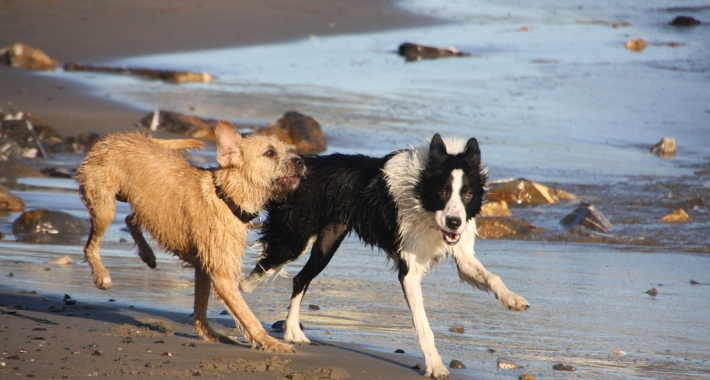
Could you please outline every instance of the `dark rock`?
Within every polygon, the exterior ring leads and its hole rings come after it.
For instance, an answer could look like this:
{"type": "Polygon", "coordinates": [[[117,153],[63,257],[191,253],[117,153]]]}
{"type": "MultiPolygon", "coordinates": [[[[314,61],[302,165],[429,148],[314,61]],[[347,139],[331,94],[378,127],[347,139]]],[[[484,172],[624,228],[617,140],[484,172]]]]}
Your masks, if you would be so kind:
{"type": "Polygon", "coordinates": [[[93,133],[85,133],[74,136],[70,136],[63,139],[62,144],[63,148],[66,153],[85,153],[89,151],[92,146],[102,138],[101,134],[93,133]]]}
{"type": "Polygon", "coordinates": [[[72,299],[70,295],[66,294],[65,295],[63,299],[63,300],[65,304],[71,306],[76,305],[76,300],[72,299]]]}
{"type": "Polygon", "coordinates": [[[22,43],[16,43],[0,50],[0,61],[11,67],[32,70],[50,71],[60,66],[60,62],[56,59],[52,58],[42,51],[38,49],[22,43]]]}
{"type": "Polygon", "coordinates": [[[565,228],[570,229],[577,226],[581,226],[593,231],[608,233],[612,226],[608,219],[591,204],[583,204],[582,206],[576,209],[571,213],[564,217],[560,222],[565,228]]]}
{"type": "Polygon", "coordinates": [[[41,209],[26,212],[19,216],[13,223],[13,233],[16,237],[18,241],[30,243],[45,243],[74,244],[80,240],[80,237],[89,233],[89,227],[87,222],[79,218],[63,212],[46,210],[41,209]]]}
{"type": "Polygon", "coordinates": [[[55,178],[73,178],[76,173],[75,169],[61,168],[46,168],[41,170],[41,173],[48,177],[55,178]]]}
{"type": "Polygon", "coordinates": [[[24,211],[25,206],[25,202],[20,198],[10,191],[7,187],[0,185],[0,211],[8,211],[13,212],[24,211]]]}
{"type": "Polygon", "coordinates": [[[650,149],[651,153],[655,154],[663,158],[669,158],[675,156],[677,150],[676,143],[674,139],[669,137],[664,137],[656,144],[650,149]]]}
{"type": "Polygon", "coordinates": [[[454,359],[450,362],[450,368],[459,369],[466,369],[466,367],[461,361],[454,359]]]}
{"type": "Polygon", "coordinates": [[[568,371],[572,372],[577,370],[576,369],[574,366],[570,365],[566,365],[559,363],[561,364],[554,364],[552,368],[557,371],[568,371]]]}
{"type": "Polygon", "coordinates": [[[421,364],[417,364],[413,366],[412,365],[412,369],[421,370],[423,368],[421,364]]]}
{"type": "Polygon", "coordinates": [[[450,330],[449,331],[457,333],[462,334],[465,332],[465,329],[464,325],[460,324],[450,328],[450,330]]]}
{"type": "Polygon", "coordinates": [[[469,53],[462,52],[457,49],[452,47],[444,48],[411,43],[409,42],[405,42],[400,45],[398,49],[398,55],[405,57],[407,62],[417,61],[423,59],[433,59],[447,57],[471,56],[469,53]]]}
{"type": "Polygon", "coordinates": [[[30,166],[22,162],[11,159],[7,161],[0,160],[0,178],[3,178],[7,180],[15,180],[22,177],[46,177],[41,172],[30,166]]]}
{"type": "Polygon", "coordinates": [[[269,136],[273,136],[286,143],[293,145],[299,154],[317,154],[326,151],[326,141],[323,135],[320,124],[316,120],[309,116],[294,111],[290,111],[285,113],[283,117],[276,122],[264,127],[258,128],[255,133],[269,136]]]}
{"type": "Polygon", "coordinates": [[[214,141],[215,139],[214,129],[219,121],[214,119],[203,119],[197,116],[182,114],[170,111],[156,110],[142,118],[137,124],[139,127],[143,127],[153,131],[162,131],[179,134],[191,137],[204,139],[214,141]]]}
{"type": "Polygon", "coordinates": [[[113,67],[82,64],[75,62],[69,62],[63,66],[65,71],[75,71],[94,72],[114,74],[133,75],[142,77],[146,79],[155,80],[160,80],[173,83],[200,82],[205,83],[210,82],[213,78],[210,74],[185,71],[163,70],[159,69],[139,68],[113,67]]]}
{"type": "Polygon", "coordinates": [[[689,16],[676,16],[675,19],[670,22],[669,21],[669,25],[675,26],[686,27],[696,26],[701,24],[701,21],[689,16]]]}
{"type": "Polygon", "coordinates": [[[526,180],[523,177],[515,180],[502,182],[495,182],[490,184],[490,189],[486,197],[487,201],[493,202],[502,201],[507,202],[509,206],[518,205],[529,205],[554,204],[563,201],[578,199],[578,197],[556,188],[551,188],[535,182],[526,180]]]}
{"type": "Polygon", "coordinates": [[[320,310],[320,307],[316,305],[310,304],[308,307],[309,310],[313,310],[316,311],[320,310]]]}
{"type": "MultiPolygon", "coordinates": [[[[280,320],[274,323],[273,323],[271,327],[274,331],[283,332],[285,328],[285,320],[280,320]]],[[[302,331],[303,331],[303,326],[300,322],[299,325],[299,326],[302,331]]]]}
{"type": "Polygon", "coordinates": [[[518,235],[523,235],[531,233],[541,233],[546,231],[542,228],[536,227],[528,222],[514,218],[498,217],[477,217],[476,219],[478,236],[484,239],[496,239],[518,235]]]}
{"type": "Polygon", "coordinates": [[[404,354],[405,352],[405,351],[401,349],[397,349],[396,351],[395,349],[395,353],[397,353],[404,354]]]}

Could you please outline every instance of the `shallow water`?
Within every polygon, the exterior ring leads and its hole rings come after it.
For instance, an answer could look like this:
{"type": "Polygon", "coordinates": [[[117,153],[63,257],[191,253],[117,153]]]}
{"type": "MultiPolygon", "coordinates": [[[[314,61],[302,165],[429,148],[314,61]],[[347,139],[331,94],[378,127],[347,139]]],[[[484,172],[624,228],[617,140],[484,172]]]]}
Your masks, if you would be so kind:
{"type": "MultiPolygon", "coordinates": [[[[423,141],[434,133],[478,138],[492,178],[525,177],[587,198],[615,224],[609,236],[588,241],[564,232],[558,221],[577,204],[512,209],[514,215],[548,231],[517,240],[478,240],[476,254],[487,268],[501,277],[510,289],[526,297],[533,307],[524,313],[509,313],[490,295],[459,284],[453,263],[446,262],[425,279],[424,292],[428,316],[444,360],[461,359],[470,369],[454,372],[454,378],[515,378],[526,371],[540,378],[710,378],[709,285],[690,285],[691,280],[710,284],[710,255],[710,234],[710,172],[710,25],[710,9],[689,13],[707,24],[682,30],[665,25],[680,12],[668,12],[667,7],[703,5],[693,1],[610,1],[579,1],[570,6],[550,1],[496,3],[492,2],[414,1],[402,3],[411,9],[455,20],[451,25],[369,34],[309,39],[267,46],[128,58],[111,64],[208,71],[218,77],[212,84],[174,85],[106,75],[74,73],[48,73],[94,85],[96,94],[147,109],[164,109],[261,125],[275,120],[290,109],[314,116],[323,126],[331,152],[379,155],[423,141]],[[459,48],[472,53],[473,57],[407,63],[393,52],[404,41],[459,48]],[[679,148],[675,159],[661,159],[647,152],[662,136],[675,137],[679,148]],[[684,225],[664,225],[657,219],[682,206],[693,220],[684,225]],[[641,54],[623,49],[625,40],[638,37],[651,43],[641,54]],[[526,368],[515,371],[496,370],[496,359],[504,357],[526,368]],[[576,365],[576,373],[557,373],[550,368],[555,362],[576,365]],[[467,326],[464,335],[447,331],[456,323],[467,326]],[[628,21],[631,26],[614,28],[611,22],[628,21]],[[660,291],[656,298],[645,294],[652,286],[660,291]],[[660,44],[675,41],[686,44],[675,48],[660,44]],[[696,197],[705,203],[693,207],[688,201],[696,197]]],[[[115,288],[107,293],[93,288],[87,264],[58,267],[45,264],[50,258],[69,253],[79,262],[82,246],[18,244],[11,235],[0,241],[2,268],[0,283],[37,290],[70,293],[77,298],[171,308],[192,312],[191,272],[167,255],[159,255],[158,269],[151,271],[135,256],[129,234],[121,228],[129,207],[119,203],[117,216],[101,248],[104,261],[113,274],[115,288]]],[[[324,273],[314,281],[304,302],[302,321],[311,339],[352,341],[420,355],[397,279],[383,255],[366,248],[349,238],[324,273]],[[319,305],[320,311],[308,310],[308,304],[319,305]]],[[[88,217],[71,180],[23,179],[26,190],[18,192],[30,208],[48,208],[88,217]]],[[[268,324],[285,317],[291,280],[278,278],[247,297],[256,314],[268,324]]],[[[81,155],[62,155],[36,165],[76,166],[81,155]]],[[[210,314],[227,327],[232,323],[215,303],[210,314]]],[[[17,213],[0,216],[0,229],[7,234],[17,213]]],[[[295,275],[302,262],[287,268],[295,275]]]]}

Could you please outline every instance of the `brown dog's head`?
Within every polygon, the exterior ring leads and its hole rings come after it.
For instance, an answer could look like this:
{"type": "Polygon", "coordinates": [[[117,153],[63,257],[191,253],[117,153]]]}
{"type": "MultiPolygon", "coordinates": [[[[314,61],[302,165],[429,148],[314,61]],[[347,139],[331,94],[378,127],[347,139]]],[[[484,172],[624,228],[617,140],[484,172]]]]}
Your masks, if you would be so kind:
{"type": "Polygon", "coordinates": [[[306,171],[303,159],[295,153],[293,147],[280,141],[273,137],[258,135],[251,135],[243,138],[231,124],[222,120],[215,128],[217,161],[222,168],[231,168],[239,171],[244,179],[260,190],[270,192],[269,199],[277,199],[290,193],[297,188],[306,171]]]}

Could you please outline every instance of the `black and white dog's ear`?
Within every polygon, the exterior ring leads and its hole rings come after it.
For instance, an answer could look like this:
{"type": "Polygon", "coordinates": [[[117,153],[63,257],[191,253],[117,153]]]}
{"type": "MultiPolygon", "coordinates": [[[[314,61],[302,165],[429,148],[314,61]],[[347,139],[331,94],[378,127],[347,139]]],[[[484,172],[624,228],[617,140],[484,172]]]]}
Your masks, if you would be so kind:
{"type": "Polygon", "coordinates": [[[467,143],[464,152],[464,156],[467,163],[472,166],[475,167],[479,166],[481,161],[480,149],[477,140],[474,138],[470,138],[467,143]]]}
{"type": "Polygon", "coordinates": [[[430,145],[429,155],[431,162],[441,163],[445,161],[447,154],[446,147],[440,135],[437,133],[432,137],[430,145]]]}

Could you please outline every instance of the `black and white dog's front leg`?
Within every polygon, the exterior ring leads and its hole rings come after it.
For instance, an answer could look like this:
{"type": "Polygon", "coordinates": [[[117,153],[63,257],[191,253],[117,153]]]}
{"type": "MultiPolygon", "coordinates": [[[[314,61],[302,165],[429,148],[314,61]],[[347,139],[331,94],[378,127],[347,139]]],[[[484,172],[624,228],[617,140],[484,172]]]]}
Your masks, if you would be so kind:
{"type": "Polygon", "coordinates": [[[401,261],[399,269],[399,278],[404,294],[412,315],[413,323],[420,347],[425,359],[426,369],[425,376],[437,379],[449,379],[449,372],[444,365],[442,359],[435,346],[434,336],[425,313],[421,288],[421,281],[424,274],[418,266],[410,269],[405,261],[401,261]]]}
{"type": "Polygon", "coordinates": [[[486,270],[482,264],[475,258],[473,249],[468,249],[464,250],[457,250],[453,252],[453,256],[456,262],[460,279],[475,287],[485,291],[492,291],[499,301],[510,310],[519,311],[523,311],[529,309],[529,304],[526,299],[510,291],[504,284],[500,277],[486,270]]]}

